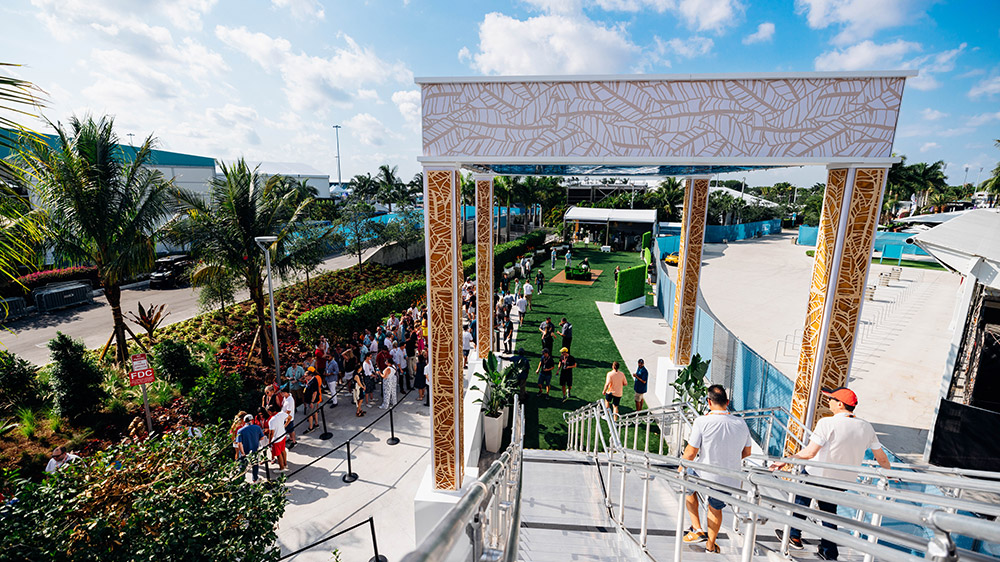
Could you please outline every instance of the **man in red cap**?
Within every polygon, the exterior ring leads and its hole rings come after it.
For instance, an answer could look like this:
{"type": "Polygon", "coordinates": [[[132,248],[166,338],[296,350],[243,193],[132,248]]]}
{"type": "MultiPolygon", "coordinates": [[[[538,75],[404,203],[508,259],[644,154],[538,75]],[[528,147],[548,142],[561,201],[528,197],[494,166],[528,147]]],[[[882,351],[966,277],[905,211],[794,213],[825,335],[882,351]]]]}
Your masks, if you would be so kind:
{"type": "MultiPolygon", "coordinates": [[[[890,468],[889,461],[870,423],[854,416],[853,412],[858,403],[858,398],[854,392],[845,387],[840,387],[831,391],[823,390],[822,394],[829,398],[829,407],[833,415],[819,420],[805,447],[789,458],[808,460],[812,459],[818,462],[855,466],[862,464],[866,450],[871,449],[875,460],[885,469],[890,468]]],[[[853,482],[857,479],[857,473],[852,471],[811,467],[809,473],[821,477],[853,482]]],[[[817,554],[823,560],[836,560],[839,555],[836,543],[822,538],[817,554]]],[[[789,545],[796,549],[802,549],[801,530],[792,528],[789,533],[789,545]]],[[[819,510],[836,515],[837,507],[834,503],[817,500],[819,510]]],[[[811,498],[796,495],[795,504],[807,507],[811,504],[811,498]]],[[[771,469],[782,468],[785,463],[775,463],[771,469]]],[[[824,526],[836,529],[835,524],[823,522],[824,526]]],[[[805,519],[804,515],[795,514],[798,518],[805,519]]],[[[778,537],[781,538],[781,530],[777,530],[778,537]]]]}

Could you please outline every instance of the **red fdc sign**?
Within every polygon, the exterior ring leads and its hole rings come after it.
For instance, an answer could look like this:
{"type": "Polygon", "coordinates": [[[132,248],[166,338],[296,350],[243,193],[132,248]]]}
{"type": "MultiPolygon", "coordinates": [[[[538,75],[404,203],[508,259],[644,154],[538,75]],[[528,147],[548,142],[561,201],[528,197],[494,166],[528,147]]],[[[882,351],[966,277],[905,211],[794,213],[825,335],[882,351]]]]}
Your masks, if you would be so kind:
{"type": "Polygon", "coordinates": [[[150,383],[155,380],[154,371],[147,358],[147,354],[136,354],[131,356],[132,369],[128,376],[130,386],[135,386],[150,383]]]}

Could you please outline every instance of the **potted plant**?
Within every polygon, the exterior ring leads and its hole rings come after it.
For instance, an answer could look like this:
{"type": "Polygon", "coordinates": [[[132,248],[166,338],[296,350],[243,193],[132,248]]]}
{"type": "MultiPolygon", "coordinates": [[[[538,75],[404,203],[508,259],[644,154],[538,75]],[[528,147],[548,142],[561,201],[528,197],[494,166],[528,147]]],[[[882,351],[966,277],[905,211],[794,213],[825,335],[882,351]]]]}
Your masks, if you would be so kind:
{"type": "Polygon", "coordinates": [[[707,388],[705,384],[705,376],[711,361],[703,361],[700,354],[695,354],[691,359],[689,364],[680,371],[671,386],[675,389],[676,395],[675,400],[679,402],[684,401],[691,403],[695,410],[704,414],[705,406],[705,397],[707,393],[707,388]]]}
{"type": "Polygon", "coordinates": [[[512,389],[504,374],[498,370],[497,359],[491,351],[483,364],[485,372],[473,374],[482,386],[474,385],[471,389],[483,392],[483,397],[474,401],[482,406],[485,448],[493,454],[499,451],[502,441],[502,433],[504,425],[503,410],[507,405],[512,389]]]}

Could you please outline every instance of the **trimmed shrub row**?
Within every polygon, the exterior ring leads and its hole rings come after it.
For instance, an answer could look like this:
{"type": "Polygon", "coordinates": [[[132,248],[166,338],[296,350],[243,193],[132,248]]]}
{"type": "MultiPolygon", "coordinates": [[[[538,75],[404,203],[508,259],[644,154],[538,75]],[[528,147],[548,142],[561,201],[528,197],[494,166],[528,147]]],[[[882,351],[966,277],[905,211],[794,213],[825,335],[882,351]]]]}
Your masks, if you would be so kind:
{"type": "Polygon", "coordinates": [[[651,248],[652,244],[652,232],[646,232],[642,234],[641,243],[641,248],[651,248]]]}
{"type": "Polygon", "coordinates": [[[503,273],[503,268],[502,264],[513,263],[520,256],[535,248],[541,246],[544,242],[546,234],[545,231],[537,230],[512,241],[495,246],[494,251],[494,279],[498,285],[503,273]]]}
{"type": "Polygon", "coordinates": [[[646,265],[637,265],[620,271],[616,290],[615,303],[620,304],[644,296],[645,284],[646,265]]]}
{"type": "Polygon", "coordinates": [[[384,318],[407,307],[411,304],[418,301],[426,295],[426,281],[422,279],[395,285],[358,296],[347,306],[334,304],[322,306],[304,313],[297,319],[296,323],[301,339],[311,344],[316,343],[321,335],[330,336],[341,339],[349,336],[360,327],[371,327],[381,323],[384,318]]]}

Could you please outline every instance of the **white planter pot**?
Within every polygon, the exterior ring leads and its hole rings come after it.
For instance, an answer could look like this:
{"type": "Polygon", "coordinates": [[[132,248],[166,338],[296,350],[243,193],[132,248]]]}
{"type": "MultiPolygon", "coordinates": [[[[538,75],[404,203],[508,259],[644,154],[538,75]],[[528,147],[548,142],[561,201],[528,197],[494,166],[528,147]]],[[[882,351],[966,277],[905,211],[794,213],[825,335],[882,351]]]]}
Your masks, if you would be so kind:
{"type": "Polygon", "coordinates": [[[622,315],[637,309],[642,308],[645,304],[645,295],[642,296],[623,303],[614,303],[613,312],[616,315],[622,315]]]}
{"type": "Polygon", "coordinates": [[[499,450],[502,442],[503,422],[503,416],[491,417],[483,415],[483,424],[485,447],[488,452],[496,454],[499,450]]]}

